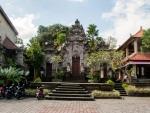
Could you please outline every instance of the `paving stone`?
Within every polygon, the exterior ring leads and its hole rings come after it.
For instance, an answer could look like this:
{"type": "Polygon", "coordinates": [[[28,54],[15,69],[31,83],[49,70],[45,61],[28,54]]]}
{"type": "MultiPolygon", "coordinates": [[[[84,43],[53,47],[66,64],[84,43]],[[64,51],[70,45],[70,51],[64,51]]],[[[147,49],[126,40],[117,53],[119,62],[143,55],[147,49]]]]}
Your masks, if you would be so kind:
{"type": "Polygon", "coordinates": [[[18,100],[14,99],[10,100],[0,99],[0,113],[150,113],[150,98],[146,97],[126,97],[123,99],[98,99],[94,101],[70,101],[46,100],[38,100],[34,98],[29,98],[21,100],[18,100]]]}

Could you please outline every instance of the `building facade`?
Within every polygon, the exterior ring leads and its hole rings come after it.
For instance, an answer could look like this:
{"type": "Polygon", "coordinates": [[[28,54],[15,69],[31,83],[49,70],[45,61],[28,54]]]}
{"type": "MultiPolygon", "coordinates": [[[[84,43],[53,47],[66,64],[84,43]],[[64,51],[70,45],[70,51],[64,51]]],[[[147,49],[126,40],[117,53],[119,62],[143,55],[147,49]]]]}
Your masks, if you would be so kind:
{"type": "Polygon", "coordinates": [[[0,65],[6,65],[8,59],[12,59],[12,58],[16,61],[18,65],[23,65],[23,53],[22,48],[21,48],[16,45],[18,32],[17,31],[13,24],[12,24],[10,20],[0,5],[0,47],[1,51],[0,56],[0,65]]]}
{"type": "Polygon", "coordinates": [[[119,47],[118,50],[120,50],[124,51],[125,55],[124,56],[124,61],[123,59],[124,67],[122,68],[128,68],[129,71],[132,67],[132,74],[131,72],[132,77],[131,80],[133,80],[133,79],[138,82],[139,81],[144,81],[146,78],[146,80],[150,79],[150,74],[149,76],[150,70],[150,54],[149,52],[143,53],[145,52],[142,52],[141,48],[142,44],[142,40],[141,42],[144,32],[144,31],[141,26],[139,31],[133,35],[130,36],[128,40],[119,47]]]}

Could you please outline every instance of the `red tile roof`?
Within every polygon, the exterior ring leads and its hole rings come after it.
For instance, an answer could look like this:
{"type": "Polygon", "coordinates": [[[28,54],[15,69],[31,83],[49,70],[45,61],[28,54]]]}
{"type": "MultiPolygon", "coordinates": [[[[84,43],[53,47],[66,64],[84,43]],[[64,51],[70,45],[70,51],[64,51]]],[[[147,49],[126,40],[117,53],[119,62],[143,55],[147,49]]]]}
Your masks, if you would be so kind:
{"type": "Polygon", "coordinates": [[[124,42],[117,50],[120,50],[127,47],[129,43],[130,44],[132,41],[133,43],[133,39],[134,40],[137,38],[141,38],[143,35],[144,31],[142,27],[140,27],[140,30],[136,33],[135,34],[130,36],[129,39],[124,42]]]}
{"type": "Polygon", "coordinates": [[[134,53],[129,56],[125,58],[123,62],[134,61],[150,61],[150,53],[134,53]]]}
{"type": "Polygon", "coordinates": [[[141,38],[143,36],[144,32],[144,31],[141,26],[140,29],[137,33],[132,36],[132,37],[141,38]]]}
{"type": "Polygon", "coordinates": [[[2,45],[6,48],[9,49],[17,49],[17,47],[10,39],[6,37],[4,40],[2,45]]]}

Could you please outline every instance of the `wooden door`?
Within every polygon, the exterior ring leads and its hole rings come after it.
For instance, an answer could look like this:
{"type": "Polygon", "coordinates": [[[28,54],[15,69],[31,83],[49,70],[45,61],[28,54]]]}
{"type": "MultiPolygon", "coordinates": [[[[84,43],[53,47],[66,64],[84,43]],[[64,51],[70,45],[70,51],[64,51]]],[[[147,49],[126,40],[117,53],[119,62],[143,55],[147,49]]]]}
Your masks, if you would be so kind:
{"type": "Polygon", "coordinates": [[[78,79],[80,75],[80,57],[75,57],[77,56],[73,57],[72,58],[72,74],[73,78],[78,79]]]}
{"type": "Polygon", "coordinates": [[[46,63],[46,76],[45,81],[50,82],[52,78],[52,63],[46,63]]]}

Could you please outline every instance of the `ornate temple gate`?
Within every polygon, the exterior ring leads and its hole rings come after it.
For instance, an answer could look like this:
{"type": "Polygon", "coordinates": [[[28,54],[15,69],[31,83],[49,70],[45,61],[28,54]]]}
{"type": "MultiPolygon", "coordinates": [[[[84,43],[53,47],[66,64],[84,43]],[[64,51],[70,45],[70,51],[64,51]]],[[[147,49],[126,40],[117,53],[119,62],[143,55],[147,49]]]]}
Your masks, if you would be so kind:
{"type": "Polygon", "coordinates": [[[80,80],[81,79],[80,74],[80,57],[78,56],[73,56],[72,59],[72,76],[73,80],[80,80]]]}

